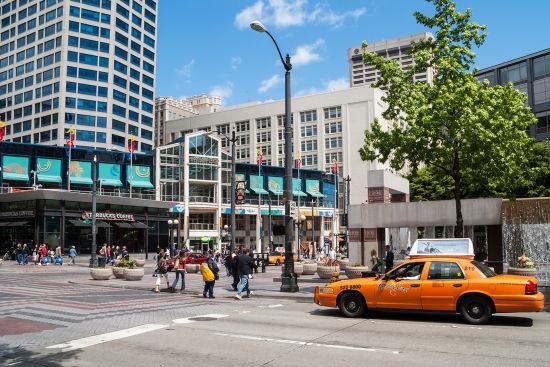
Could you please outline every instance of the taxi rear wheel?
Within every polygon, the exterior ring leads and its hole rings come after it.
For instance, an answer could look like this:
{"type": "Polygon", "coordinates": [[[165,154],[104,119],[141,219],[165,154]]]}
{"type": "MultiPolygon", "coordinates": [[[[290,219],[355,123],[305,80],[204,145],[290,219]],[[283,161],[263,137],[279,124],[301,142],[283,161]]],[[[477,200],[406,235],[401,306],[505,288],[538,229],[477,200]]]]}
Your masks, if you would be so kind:
{"type": "Polygon", "coordinates": [[[364,300],[362,296],[356,292],[350,292],[343,294],[340,298],[338,306],[341,312],[347,317],[353,318],[362,316],[364,314],[366,307],[364,300]]]}
{"type": "Polygon", "coordinates": [[[280,261],[278,258],[275,263],[277,266],[280,265],[280,261]]]}
{"type": "Polygon", "coordinates": [[[487,300],[481,297],[476,296],[472,296],[465,299],[461,302],[460,307],[460,311],[461,315],[465,321],[471,324],[485,324],[491,319],[492,315],[492,311],[491,306],[487,300]]]}

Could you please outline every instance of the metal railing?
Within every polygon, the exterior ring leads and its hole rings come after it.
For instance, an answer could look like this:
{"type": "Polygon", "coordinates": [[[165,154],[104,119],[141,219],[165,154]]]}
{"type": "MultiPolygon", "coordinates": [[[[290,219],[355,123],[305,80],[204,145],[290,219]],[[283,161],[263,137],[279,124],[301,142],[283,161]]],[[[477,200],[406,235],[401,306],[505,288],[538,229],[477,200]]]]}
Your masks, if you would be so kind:
{"type": "Polygon", "coordinates": [[[207,196],[189,196],[189,202],[192,203],[215,203],[217,202],[215,197],[207,196]]]}
{"type": "Polygon", "coordinates": [[[192,230],[214,230],[215,225],[212,223],[189,223],[189,229],[192,230]]]}

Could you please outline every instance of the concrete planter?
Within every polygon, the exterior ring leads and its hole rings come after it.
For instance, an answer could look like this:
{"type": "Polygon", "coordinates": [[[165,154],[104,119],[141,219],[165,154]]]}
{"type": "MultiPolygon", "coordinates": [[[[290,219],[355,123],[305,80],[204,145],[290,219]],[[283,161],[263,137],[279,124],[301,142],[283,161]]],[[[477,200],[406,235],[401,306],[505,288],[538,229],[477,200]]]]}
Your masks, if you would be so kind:
{"type": "Polygon", "coordinates": [[[346,270],[345,268],[345,273],[348,278],[351,279],[361,278],[362,276],[362,272],[365,272],[369,270],[367,266],[347,266],[346,270]]]}
{"type": "Polygon", "coordinates": [[[145,263],[145,259],[135,259],[136,263],[136,267],[144,267],[145,263]]]}
{"type": "Polygon", "coordinates": [[[513,275],[527,276],[532,277],[536,277],[538,273],[538,272],[536,268],[523,268],[509,267],[507,273],[513,275]]]}
{"type": "MultiPolygon", "coordinates": [[[[304,270],[304,264],[299,262],[294,262],[294,273],[296,273],[298,275],[302,275],[304,270]]],[[[284,272],[284,263],[281,267],[281,270],[283,274],[284,272]]]]}
{"type": "Polygon", "coordinates": [[[112,272],[117,279],[124,279],[124,272],[125,268],[121,267],[112,267],[112,272]]]}
{"type": "Polygon", "coordinates": [[[129,268],[125,268],[124,271],[124,278],[128,281],[137,281],[142,279],[144,275],[144,269],[142,268],[135,268],[131,269],[129,268]]]}
{"type": "Polygon", "coordinates": [[[94,268],[90,269],[90,274],[94,280],[108,280],[113,274],[112,270],[109,268],[94,268]]]}
{"type": "Polygon", "coordinates": [[[317,269],[317,263],[304,263],[303,266],[303,275],[313,275],[316,273],[317,269]]]}
{"type": "Polygon", "coordinates": [[[332,273],[336,272],[339,273],[340,269],[338,265],[334,266],[317,265],[317,273],[320,279],[331,279],[332,273]]]}
{"type": "Polygon", "coordinates": [[[339,260],[339,266],[341,270],[345,271],[346,269],[349,265],[349,259],[347,258],[341,258],[343,259],[339,260]]]}
{"type": "Polygon", "coordinates": [[[186,272],[189,273],[198,273],[200,266],[199,264],[186,264],[185,267],[186,272]]]}

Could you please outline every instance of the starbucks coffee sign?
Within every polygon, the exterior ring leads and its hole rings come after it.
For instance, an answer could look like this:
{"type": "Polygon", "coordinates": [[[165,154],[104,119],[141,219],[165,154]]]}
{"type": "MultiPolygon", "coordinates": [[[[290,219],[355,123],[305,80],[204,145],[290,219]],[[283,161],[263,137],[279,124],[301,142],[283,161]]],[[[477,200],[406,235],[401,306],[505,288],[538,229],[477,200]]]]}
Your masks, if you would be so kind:
{"type": "MultiPolygon", "coordinates": [[[[119,221],[134,222],[135,220],[134,215],[132,214],[112,212],[96,212],[96,220],[111,221],[119,221]]],[[[81,218],[84,220],[92,220],[92,211],[83,211],[81,214],[81,218]]]]}

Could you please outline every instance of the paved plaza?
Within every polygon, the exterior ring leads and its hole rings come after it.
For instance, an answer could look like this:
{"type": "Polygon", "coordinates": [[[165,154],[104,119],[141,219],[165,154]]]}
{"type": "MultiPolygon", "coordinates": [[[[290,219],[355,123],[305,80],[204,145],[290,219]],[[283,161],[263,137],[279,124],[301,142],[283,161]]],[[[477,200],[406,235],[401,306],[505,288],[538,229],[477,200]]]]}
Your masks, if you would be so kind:
{"type": "Polygon", "coordinates": [[[82,260],[77,266],[18,266],[9,262],[0,267],[0,366],[98,366],[158,366],[179,365],[210,366],[220,364],[228,366],[295,366],[310,363],[326,366],[339,366],[349,363],[356,365],[396,365],[405,363],[410,366],[457,366],[486,364],[548,366],[550,362],[550,312],[531,314],[497,315],[490,324],[478,327],[467,325],[456,315],[405,313],[371,313],[362,319],[345,319],[336,310],[321,308],[311,302],[314,283],[301,284],[301,293],[291,295],[278,292],[279,284],[272,280],[280,274],[280,267],[269,267],[266,273],[258,273],[251,282],[254,293],[251,298],[240,301],[233,300],[229,279],[223,274],[215,289],[216,299],[204,299],[201,293],[202,282],[198,274],[187,274],[186,294],[153,293],[152,260],[146,266],[146,275],[140,283],[113,279],[103,282],[90,280],[89,271],[82,260]]]}

